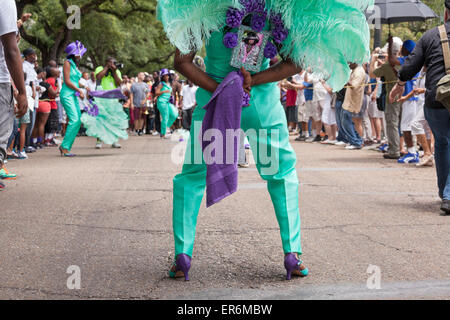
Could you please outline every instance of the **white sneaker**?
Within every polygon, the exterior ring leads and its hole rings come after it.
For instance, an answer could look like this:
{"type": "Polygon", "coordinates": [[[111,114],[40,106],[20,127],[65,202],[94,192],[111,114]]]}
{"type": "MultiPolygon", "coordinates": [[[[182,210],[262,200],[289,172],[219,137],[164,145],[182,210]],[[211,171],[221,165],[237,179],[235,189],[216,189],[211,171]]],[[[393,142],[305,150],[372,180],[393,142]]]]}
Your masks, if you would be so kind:
{"type": "Polygon", "coordinates": [[[337,141],[339,142],[335,142],[334,145],[339,146],[346,146],[346,143],[341,141],[337,141]]]}
{"type": "Polygon", "coordinates": [[[97,149],[101,149],[102,147],[102,143],[97,143],[95,148],[97,149]]]}
{"type": "Polygon", "coordinates": [[[424,156],[420,161],[420,162],[415,165],[418,167],[423,167],[427,166],[431,167],[434,166],[434,159],[433,155],[429,156],[424,156]]]}
{"type": "Polygon", "coordinates": [[[113,148],[119,149],[123,147],[118,143],[113,143],[112,145],[112,149],[113,148]]]}
{"type": "Polygon", "coordinates": [[[330,140],[328,139],[326,140],[321,142],[322,144],[335,145],[335,143],[338,141],[334,140],[330,140]]]}
{"type": "Polygon", "coordinates": [[[156,136],[160,134],[156,131],[155,130],[152,134],[152,136],[156,136]]]}
{"type": "Polygon", "coordinates": [[[346,146],[345,149],[348,150],[358,150],[362,148],[360,147],[359,147],[352,145],[348,145],[350,146],[346,146]]]}
{"type": "Polygon", "coordinates": [[[18,153],[18,158],[21,159],[28,159],[28,157],[25,151],[22,151],[18,153]]]}

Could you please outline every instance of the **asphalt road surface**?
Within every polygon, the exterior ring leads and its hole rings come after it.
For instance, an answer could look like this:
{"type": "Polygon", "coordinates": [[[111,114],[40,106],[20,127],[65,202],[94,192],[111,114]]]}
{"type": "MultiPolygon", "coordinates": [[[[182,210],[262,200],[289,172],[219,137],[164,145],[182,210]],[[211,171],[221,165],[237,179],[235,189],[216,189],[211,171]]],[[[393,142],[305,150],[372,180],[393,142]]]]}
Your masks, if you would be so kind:
{"type": "Polygon", "coordinates": [[[201,209],[190,282],[168,279],[167,272],[173,257],[173,238],[171,222],[172,178],[182,167],[172,161],[172,149],[181,147],[177,143],[150,136],[130,138],[119,151],[106,146],[101,150],[94,150],[95,138],[78,138],[73,150],[79,157],[72,159],[59,158],[57,149],[46,149],[31,155],[29,160],[10,161],[8,169],[19,174],[18,180],[6,182],[8,188],[0,194],[0,299],[332,299],[450,299],[450,217],[440,216],[434,168],[417,168],[382,159],[381,154],[371,150],[349,151],[333,146],[292,142],[299,158],[297,167],[301,182],[300,199],[302,222],[303,258],[311,272],[307,278],[286,282],[279,232],[269,195],[254,166],[240,170],[240,191],[207,210],[204,202],[201,209]]]}

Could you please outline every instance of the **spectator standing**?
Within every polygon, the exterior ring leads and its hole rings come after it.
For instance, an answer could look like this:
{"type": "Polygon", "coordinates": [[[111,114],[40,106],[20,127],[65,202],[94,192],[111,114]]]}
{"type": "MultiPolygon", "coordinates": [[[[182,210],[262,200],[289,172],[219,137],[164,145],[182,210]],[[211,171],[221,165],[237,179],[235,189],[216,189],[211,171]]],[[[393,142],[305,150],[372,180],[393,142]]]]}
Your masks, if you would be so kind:
{"type": "Polygon", "coordinates": [[[47,77],[46,81],[52,89],[49,95],[49,100],[51,108],[49,117],[45,125],[45,136],[44,138],[45,142],[45,146],[55,147],[58,145],[54,140],[54,134],[58,131],[59,119],[58,106],[56,100],[57,97],[59,97],[59,86],[60,72],[59,68],[55,67],[51,67],[47,72],[47,77]]]}
{"type": "MultiPolygon", "coordinates": [[[[415,49],[406,60],[399,73],[399,81],[393,89],[392,97],[403,93],[406,81],[413,79],[416,74],[421,70],[423,66],[427,66],[425,107],[424,111],[426,119],[432,130],[435,140],[435,159],[439,193],[442,200],[441,209],[444,215],[450,214],[450,139],[450,113],[442,104],[435,99],[436,96],[437,84],[446,74],[446,70],[443,53],[439,28],[435,28],[425,33],[418,42],[415,49]]],[[[450,0],[445,0],[445,30],[442,31],[448,38],[450,34],[450,0]]],[[[448,46],[448,41],[443,43],[448,46]]]]}
{"type": "Polygon", "coordinates": [[[146,75],[142,72],[138,74],[138,82],[134,83],[131,87],[131,97],[134,108],[134,127],[136,132],[141,136],[143,133],[143,129],[145,112],[145,108],[148,95],[150,91],[148,85],[144,81],[146,75]]]}
{"type": "Polygon", "coordinates": [[[121,72],[118,68],[116,59],[112,57],[108,57],[106,61],[106,65],[97,67],[95,71],[95,75],[97,80],[100,84],[103,90],[112,90],[120,87],[122,80],[122,76],[121,72]]]}
{"type": "Polygon", "coordinates": [[[155,136],[160,134],[161,128],[161,121],[160,112],[157,106],[157,101],[156,90],[160,83],[160,78],[159,73],[160,72],[156,71],[153,74],[153,79],[154,81],[151,90],[151,92],[155,114],[154,130],[155,131],[151,134],[155,136]]]}
{"type": "Polygon", "coordinates": [[[38,83],[46,79],[38,79],[38,75],[36,71],[37,56],[35,51],[31,47],[23,51],[24,60],[23,63],[23,70],[25,74],[25,83],[31,85],[32,89],[32,97],[35,104],[27,106],[29,110],[28,113],[30,114],[25,114],[19,122],[24,124],[25,131],[23,134],[25,134],[25,142],[27,146],[26,152],[31,153],[37,150],[31,146],[31,134],[34,128],[35,123],[36,119],[36,110],[38,109],[39,99],[41,92],[41,88],[38,83]]]}
{"type": "Polygon", "coordinates": [[[187,84],[183,86],[181,95],[182,97],[182,125],[184,129],[190,131],[192,120],[192,115],[197,103],[196,102],[196,94],[198,87],[194,85],[192,81],[187,80],[187,84]]]}
{"type": "MultiPolygon", "coordinates": [[[[401,105],[397,102],[389,103],[389,95],[398,79],[395,68],[388,61],[381,65],[379,65],[378,58],[378,53],[373,53],[369,70],[370,77],[375,78],[379,78],[383,77],[386,84],[385,112],[386,126],[386,133],[389,145],[387,153],[383,155],[385,159],[393,159],[398,160],[400,157],[400,145],[399,122],[401,110],[401,105]]],[[[392,39],[389,43],[389,47],[388,51],[390,55],[396,56],[400,50],[401,45],[399,41],[395,41],[392,39]]]]}
{"type": "Polygon", "coordinates": [[[366,74],[363,67],[354,63],[350,63],[350,67],[352,71],[346,92],[344,102],[342,106],[342,128],[349,141],[349,145],[345,149],[350,150],[361,149],[363,144],[363,140],[356,130],[353,121],[353,116],[361,111],[364,95],[364,86],[366,79],[366,74]]]}
{"type": "Polygon", "coordinates": [[[371,123],[372,129],[372,138],[374,138],[374,143],[379,144],[381,143],[381,136],[383,116],[383,112],[379,109],[378,104],[378,99],[380,98],[382,91],[382,85],[380,79],[371,78],[370,83],[372,84],[371,93],[368,98],[369,98],[368,112],[371,123]]]}
{"type": "Polygon", "coordinates": [[[347,88],[344,88],[340,91],[335,93],[336,97],[335,105],[336,121],[337,126],[338,130],[338,134],[336,139],[337,141],[334,145],[340,146],[344,146],[348,144],[349,144],[349,140],[345,134],[342,124],[343,111],[342,106],[345,99],[346,92],[347,88]]]}
{"type": "Polygon", "coordinates": [[[308,125],[308,120],[306,107],[306,103],[304,91],[305,87],[304,84],[306,71],[302,71],[301,73],[297,74],[292,77],[294,86],[297,92],[297,96],[296,103],[298,111],[298,122],[300,133],[299,137],[296,138],[296,141],[305,141],[308,136],[309,138],[308,125]]]}
{"type": "Polygon", "coordinates": [[[293,78],[289,78],[286,82],[283,82],[283,87],[287,90],[286,93],[286,107],[285,109],[288,126],[289,131],[290,133],[294,132],[298,123],[298,107],[296,103],[297,99],[297,91],[296,89],[292,87],[291,83],[293,82],[293,78]]]}
{"type": "Polygon", "coordinates": [[[334,105],[332,105],[333,95],[332,89],[322,80],[322,85],[324,89],[325,89],[327,93],[324,100],[323,99],[321,104],[322,112],[322,116],[321,120],[325,129],[325,134],[326,132],[327,139],[321,142],[323,144],[334,144],[338,141],[336,140],[337,128],[336,115],[334,105]]]}
{"type": "Polygon", "coordinates": [[[316,76],[308,75],[308,81],[313,83],[314,94],[313,95],[312,111],[311,115],[313,119],[314,123],[313,123],[316,134],[315,138],[314,138],[313,142],[318,142],[322,141],[321,135],[322,127],[322,115],[324,107],[328,100],[331,101],[331,98],[327,90],[323,84],[323,80],[316,76]]]}
{"type": "Polygon", "coordinates": [[[4,160],[6,160],[6,154],[7,144],[12,132],[14,123],[14,113],[17,117],[21,117],[26,113],[28,106],[21,55],[17,45],[17,11],[15,1],[11,0],[3,0],[0,12],[0,109],[0,190],[6,187],[1,180],[8,179],[15,179],[17,175],[9,173],[4,164],[4,160]],[[17,110],[14,109],[14,104],[13,89],[10,78],[12,78],[17,91],[16,97],[17,103],[17,110]]]}

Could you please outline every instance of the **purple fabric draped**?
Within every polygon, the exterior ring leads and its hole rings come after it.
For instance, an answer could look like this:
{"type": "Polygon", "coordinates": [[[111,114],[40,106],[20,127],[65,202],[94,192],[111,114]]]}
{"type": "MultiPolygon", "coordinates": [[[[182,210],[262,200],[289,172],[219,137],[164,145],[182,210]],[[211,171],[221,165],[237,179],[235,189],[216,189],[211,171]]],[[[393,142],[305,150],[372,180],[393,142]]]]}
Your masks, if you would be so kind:
{"type": "Polygon", "coordinates": [[[207,165],[206,189],[207,199],[207,207],[211,206],[237,191],[238,181],[238,169],[239,135],[230,134],[227,138],[227,130],[233,133],[240,129],[242,109],[245,94],[243,88],[243,77],[241,73],[235,71],[230,73],[219,86],[208,103],[204,108],[206,111],[202,126],[202,137],[201,141],[202,145],[204,159],[207,165]],[[227,150],[227,145],[233,146],[233,150],[227,150]],[[227,159],[229,154],[233,152],[231,159],[227,159]],[[222,139],[216,137],[216,135],[221,135],[222,139]],[[210,135],[210,139],[206,138],[210,135]]]}
{"type": "Polygon", "coordinates": [[[127,98],[122,92],[120,89],[113,89],[115,90],[103,91],[90,91],[89,94],[92,98],[93,97],[108,99],[127,99],[127,98]]]}

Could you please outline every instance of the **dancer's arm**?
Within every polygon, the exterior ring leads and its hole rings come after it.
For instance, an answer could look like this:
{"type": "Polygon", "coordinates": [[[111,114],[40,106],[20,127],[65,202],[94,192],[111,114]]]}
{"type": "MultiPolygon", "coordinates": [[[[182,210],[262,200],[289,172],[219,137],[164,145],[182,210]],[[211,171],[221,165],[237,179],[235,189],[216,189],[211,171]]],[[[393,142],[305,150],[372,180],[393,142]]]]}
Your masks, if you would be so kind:
{"type": "Polygon", "coordinates": [[[70,79],[70,77],[71,65],[69,61],[65,61],[64,64],[63,69],[64,81],[66,85],[66,86],[75,91],[76,91],[80,94],[80,98],[83,100],[84,99],[84,95],[83,91],[74,84],[70,79]]]}
{"type": "Polygon", "coordinates": [[[290,77],[301,72],[302,68],[296,65],[291,59],[286,59],[264,71],[255,74],[251,77],[252,81],[251,82],[250,87],[267,83],[276,82],[290,77]]]}
{"type": "MultiPolygon", "coordinates": [[[[244,78],[244,89],[249,92],[252,86],[266,83],[277,82],[301,72],[302,68],[295,65],[291,60],[287,59],[276,65],[266,70],[252,76],[250,73],[243,68],[241,68],[244,78]]],[[[196,85],[210,92],[214,92],[218,88],[218,83],[211,78],[202,70],[197,67],[193,62],[195,56],[195,52],[183,56],[177,48],[175,55],[174,68],[187,78],[192,80],[196,85]]]]}
{"type": "Polygon", "coordinates": [[[190,79],[193,83],[201,88],[210,92],[214,92],[218,87],[218,83],[215,81],[193,63],[193,59],[195,58],[195,52],[185,55],[181,54],[181,52],[177,49],[175,54],[174,65],[175,70],[176,70],[188,79],[190,79]]]}

